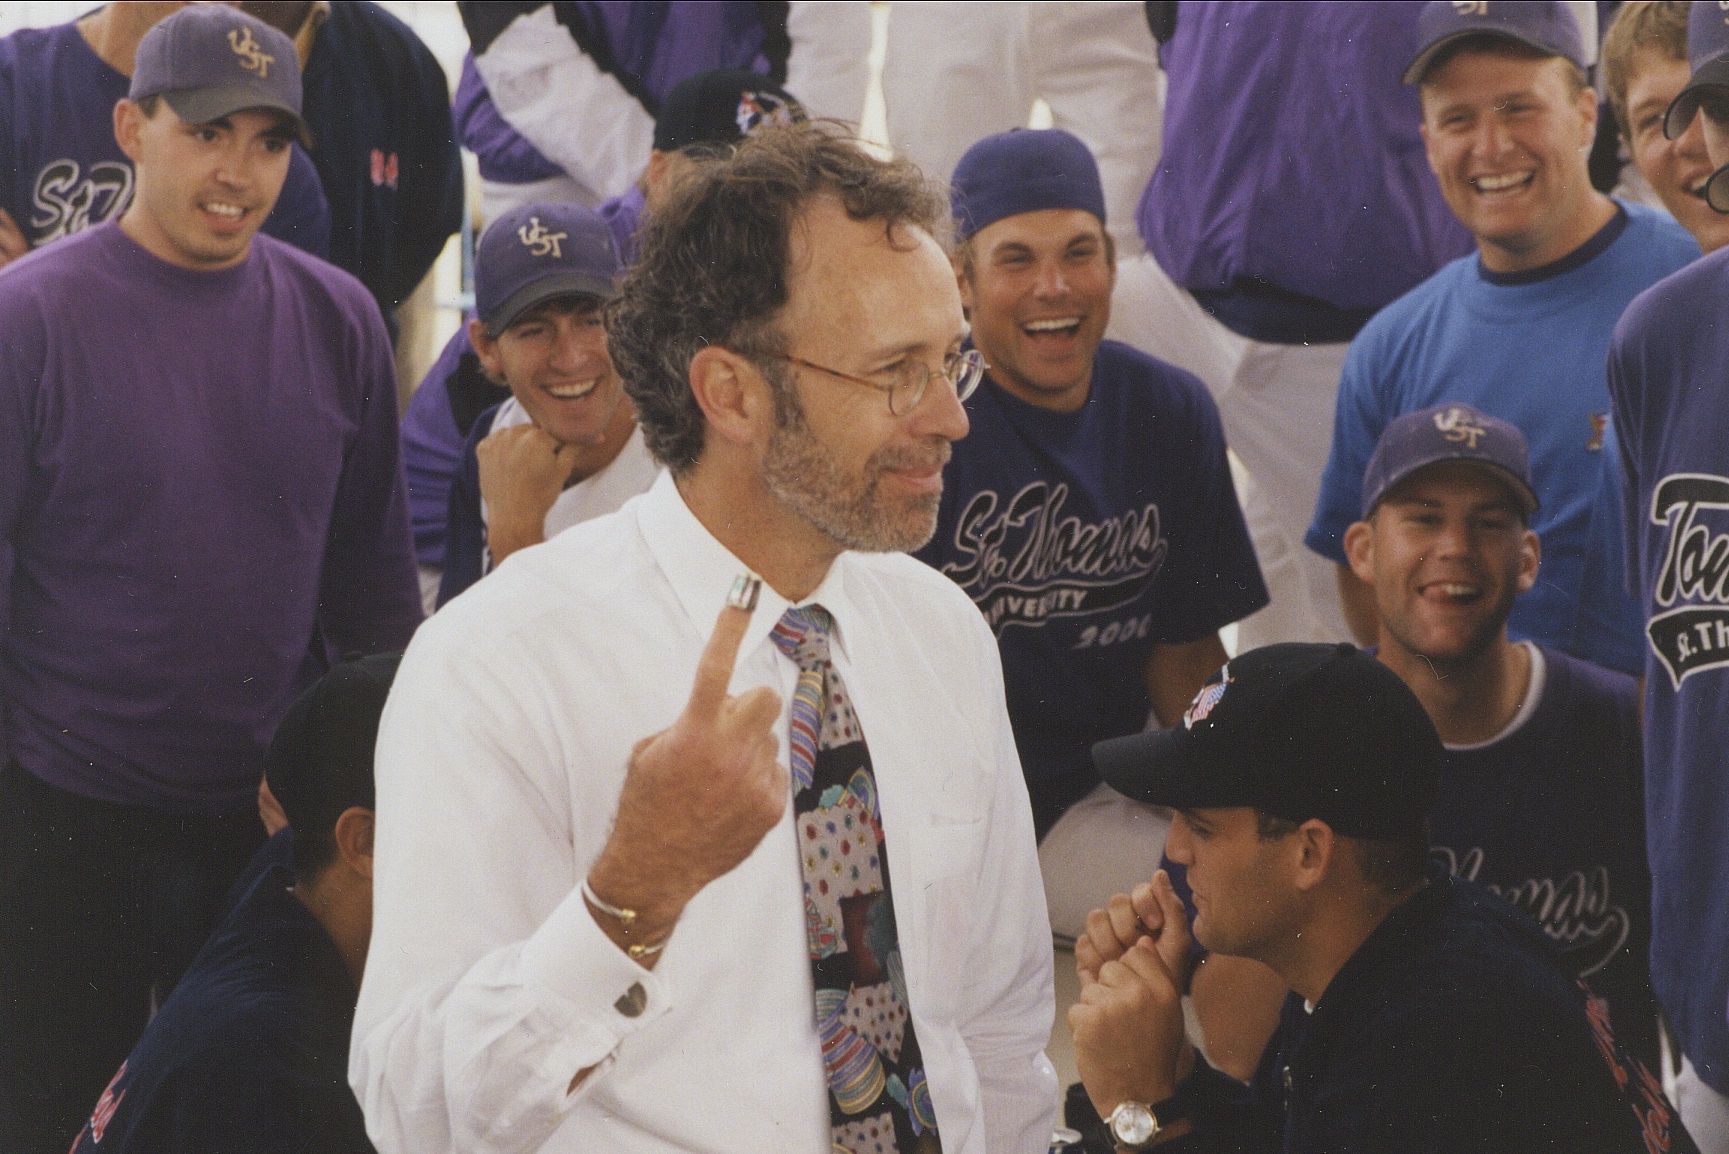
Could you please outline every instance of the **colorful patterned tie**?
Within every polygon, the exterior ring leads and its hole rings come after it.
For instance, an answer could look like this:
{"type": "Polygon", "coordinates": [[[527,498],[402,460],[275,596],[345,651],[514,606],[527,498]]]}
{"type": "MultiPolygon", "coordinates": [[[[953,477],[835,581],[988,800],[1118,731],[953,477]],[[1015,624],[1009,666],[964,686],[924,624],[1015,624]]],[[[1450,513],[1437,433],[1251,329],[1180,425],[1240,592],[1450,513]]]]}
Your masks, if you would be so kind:
{"type": "Polygon", "coordinates": [[[845,687],[829,658],[830,614],[818,605],[788,609],[770,635],[800,670],[792,704],[789,740],[796,829],[803,872],[807,937],[815,984],[815,1011],[829,1087],[834,1151],[850,1154],[922,1154],[941,1151],[928,1085],[912,1023],[891,901],[887,858],[869,753],[845,687]]]}

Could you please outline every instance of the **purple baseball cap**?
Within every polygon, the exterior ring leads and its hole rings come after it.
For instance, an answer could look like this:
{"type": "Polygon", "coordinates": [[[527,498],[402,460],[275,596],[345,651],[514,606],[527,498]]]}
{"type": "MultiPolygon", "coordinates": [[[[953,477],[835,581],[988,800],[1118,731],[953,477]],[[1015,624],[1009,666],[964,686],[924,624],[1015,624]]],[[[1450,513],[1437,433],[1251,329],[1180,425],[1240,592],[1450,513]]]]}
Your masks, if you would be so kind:
{"type": "Polygon", "coordinates": [[[1495,36],[1522,45],[1545,55],[1565,57],[1582,70],[1586,68],[1586,56],[1578,22],[1568,4],[1558,0],[1478,0],[1472,3],[1457,3],[1452,0],[1431,0],[1419,15],[1417,40],[1421,48],[1401,76],[1404,84],[1419,84],[1438,54],[1461,39],[1482,35],[1495,36]]]}
{"type": "Polygon", "coordinates": [[[128,98],[134,102],[159,95],[184,122],[201,125],[245,109],[278,110],[290,120],[303,144],[310,146],[310,135],[302,115],[302,80],[298,57],[292,41],[284,33],[232,7],[212,4],[184,7],[149,30],[139,43],[128,98]]]}
{"type": "Polygon", "coordinates": [[[1092,213],[1104,225],[1105,205],[1097,163],[1085,143],[1064,129],[1016,129],[984,138],[969,148],[957,165],[952,178],[951,205],[959,239],[964,240],[998,220],[1023,213],[1051,209],[1078,209],[1092,213]]]}
{"type": "Polygon", "coordinates": [[[536,203],[517,208],[498,217],[484,231],[476,251],[474,276],[477,313],[491,335],[498,336],[526,310],[553,297],[582,294],[610,300],[615,294],[620,263],[610,229],[594,210],[568,203],[536,203]]]}
{"type": "Polygon", "coordinates": [[[1362,486],[1362,518],[1367,519],[1384,496],[1394,487],[1426,466],[1445,461],[1458,460],[1474,463],[1492,471],[1514,492],[1527,519],[1540,505],[1530,482],[1527,441],[1518,427],[1461,403],[1450,402],[1401,416],[1386,426],[1367,465],[1362,486]]]}

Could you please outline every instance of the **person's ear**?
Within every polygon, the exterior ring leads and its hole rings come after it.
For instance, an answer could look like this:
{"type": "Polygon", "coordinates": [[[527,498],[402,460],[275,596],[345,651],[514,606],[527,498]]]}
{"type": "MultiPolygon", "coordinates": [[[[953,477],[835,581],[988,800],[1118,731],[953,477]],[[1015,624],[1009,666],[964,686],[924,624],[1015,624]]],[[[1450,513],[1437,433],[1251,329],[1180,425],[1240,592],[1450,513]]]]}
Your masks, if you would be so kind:
{"type": "Polygon", "coordinates": [[[1293,882],[1300,891],[1308,892],[1319,886],[1328,874],[1333,857],[1340,847],[1333,829],[1324,822],[1313,818],[1302,823],[1293,835],[1293,882]]]}
{"type": "Polygon", "coordinates": [[[496,384],[504,385],[503,368],[498,339],[492,336],[483,322],[478,317],[468,321],[467,330],[469,341],[486,375],[496,384]]]}
{"type": "Polygon", "coordinates": [[[115,103],[113,111],[113,122],[115,138],[124,155],[136,165],[142,160],[142,131],[146,118],[140,105],[128,99],[122,99],[115,103]]]}
{"type": "Polygon", "coordinates": [[[772,387],[760,369],[749,359],[721,346],[709,345],[699,350],[691,359],[688,374],[692,393],[712,430],[725,441],[738,445],[750,444],[773,423],[772,387]]]}
{"type": "Polygon", "coordinates": [[[373,811],[363,807],[355,806],[347,809],[339,817],[334,828],[334,839],[338,856],[350,870],[369,879],[373,876],[373,854],[375,819],[373,811]]]}
{"type": "Polygon", "coordinates": [[[1527,529],[1522,533],[1519,568],[1515,584],[1517,593],[1522,594],[1533,588],[1539,571],[1541,560],[1541,548],[1540,539],[1534,531],[1527,529]]]}
{"type": "Polygon", "coordinates": [[[1342,540],[1348,565],[1359,581],[1372,588],[1375,581],[1375,528],[1371,520],[1359,520],[1348,527],[1342,540]]]}

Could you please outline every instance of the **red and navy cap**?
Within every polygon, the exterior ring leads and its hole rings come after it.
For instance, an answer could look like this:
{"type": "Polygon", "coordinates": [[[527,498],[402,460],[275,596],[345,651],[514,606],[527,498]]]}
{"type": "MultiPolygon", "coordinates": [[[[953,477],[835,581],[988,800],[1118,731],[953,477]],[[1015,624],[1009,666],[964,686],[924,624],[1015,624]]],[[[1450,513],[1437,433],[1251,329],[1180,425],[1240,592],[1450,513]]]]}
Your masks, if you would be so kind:
{"type": "Polygon", "coordinates": [[[1438,796],[1443,748],[1433,724],[1414,694],[1391,669],[1350,644],[1285,643],[1252,650],[1227,662],[1198,693],[1177,726],[1097,743],[1091,753],[1104,781],[1131,798],[1179,809],[1248,807],[1295,822],[1319,818],[1341,836],[1394,840],[1419,834],[1438,796]]]}
{"type": "Polygon", "coordinates": [[[128,98],[135,102],[158,95],[188,124],[204,124],[247,109],[272,109],[287,116],[304,145],[311,142],[302,114],[302,76],[294,43],[282,32],[227,5],[189,5],[150,28],[138,45],[128,98]]]}
{"type": "Polygon", "coordinates": [[[718,69],[696,73],[677,84],[662,102],[655,126],[653,148],[665,152],[708,146],[719,147],[735,144],[765,127],[790,125],[808,119],[803,104],[768,76],[742,69],[718,69]]]}
{"type": "Polygon", "coordinates": [[[1583,70],[1588,65],[1579,24],[1569,5],[1561,0],[1478,0],[1472,3],[1457,3],[1452,0],[1431,0],[1419,15],[1417,40],[1421,47],[1401,77],[1405,84],[1420,84],[1437,55],[1461,39],[1485,35],[1502,39],[1546,55],[1565,57],[1583,70]]]}

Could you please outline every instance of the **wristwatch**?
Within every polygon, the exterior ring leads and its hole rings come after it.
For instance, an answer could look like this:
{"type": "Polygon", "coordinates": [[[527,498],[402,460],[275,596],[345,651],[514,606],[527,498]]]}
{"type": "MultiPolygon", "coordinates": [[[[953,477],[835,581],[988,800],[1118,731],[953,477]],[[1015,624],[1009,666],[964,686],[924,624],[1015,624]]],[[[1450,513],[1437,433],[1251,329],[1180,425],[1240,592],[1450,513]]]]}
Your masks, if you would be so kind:
{"type": "Polygon", "coordinates": [[[1135,1101],[1122,1101],[1104,1121],[1119,1148],[1135,1151],[1145,1150],[1165,1127],[1185,1116],[1179,1095],[1174,1095],[1150,1106],[1135,1101]]]}
{"type": "Polygon", "coordinates": [[[1161,1128],[1160,1122],[1148,1105],[1131,1101],[1122,1101],[1111,1113],[1105,1122],[1118,1147],[1133,1151],[1144,1150],[1158,1134],[1161,1128]]]}

